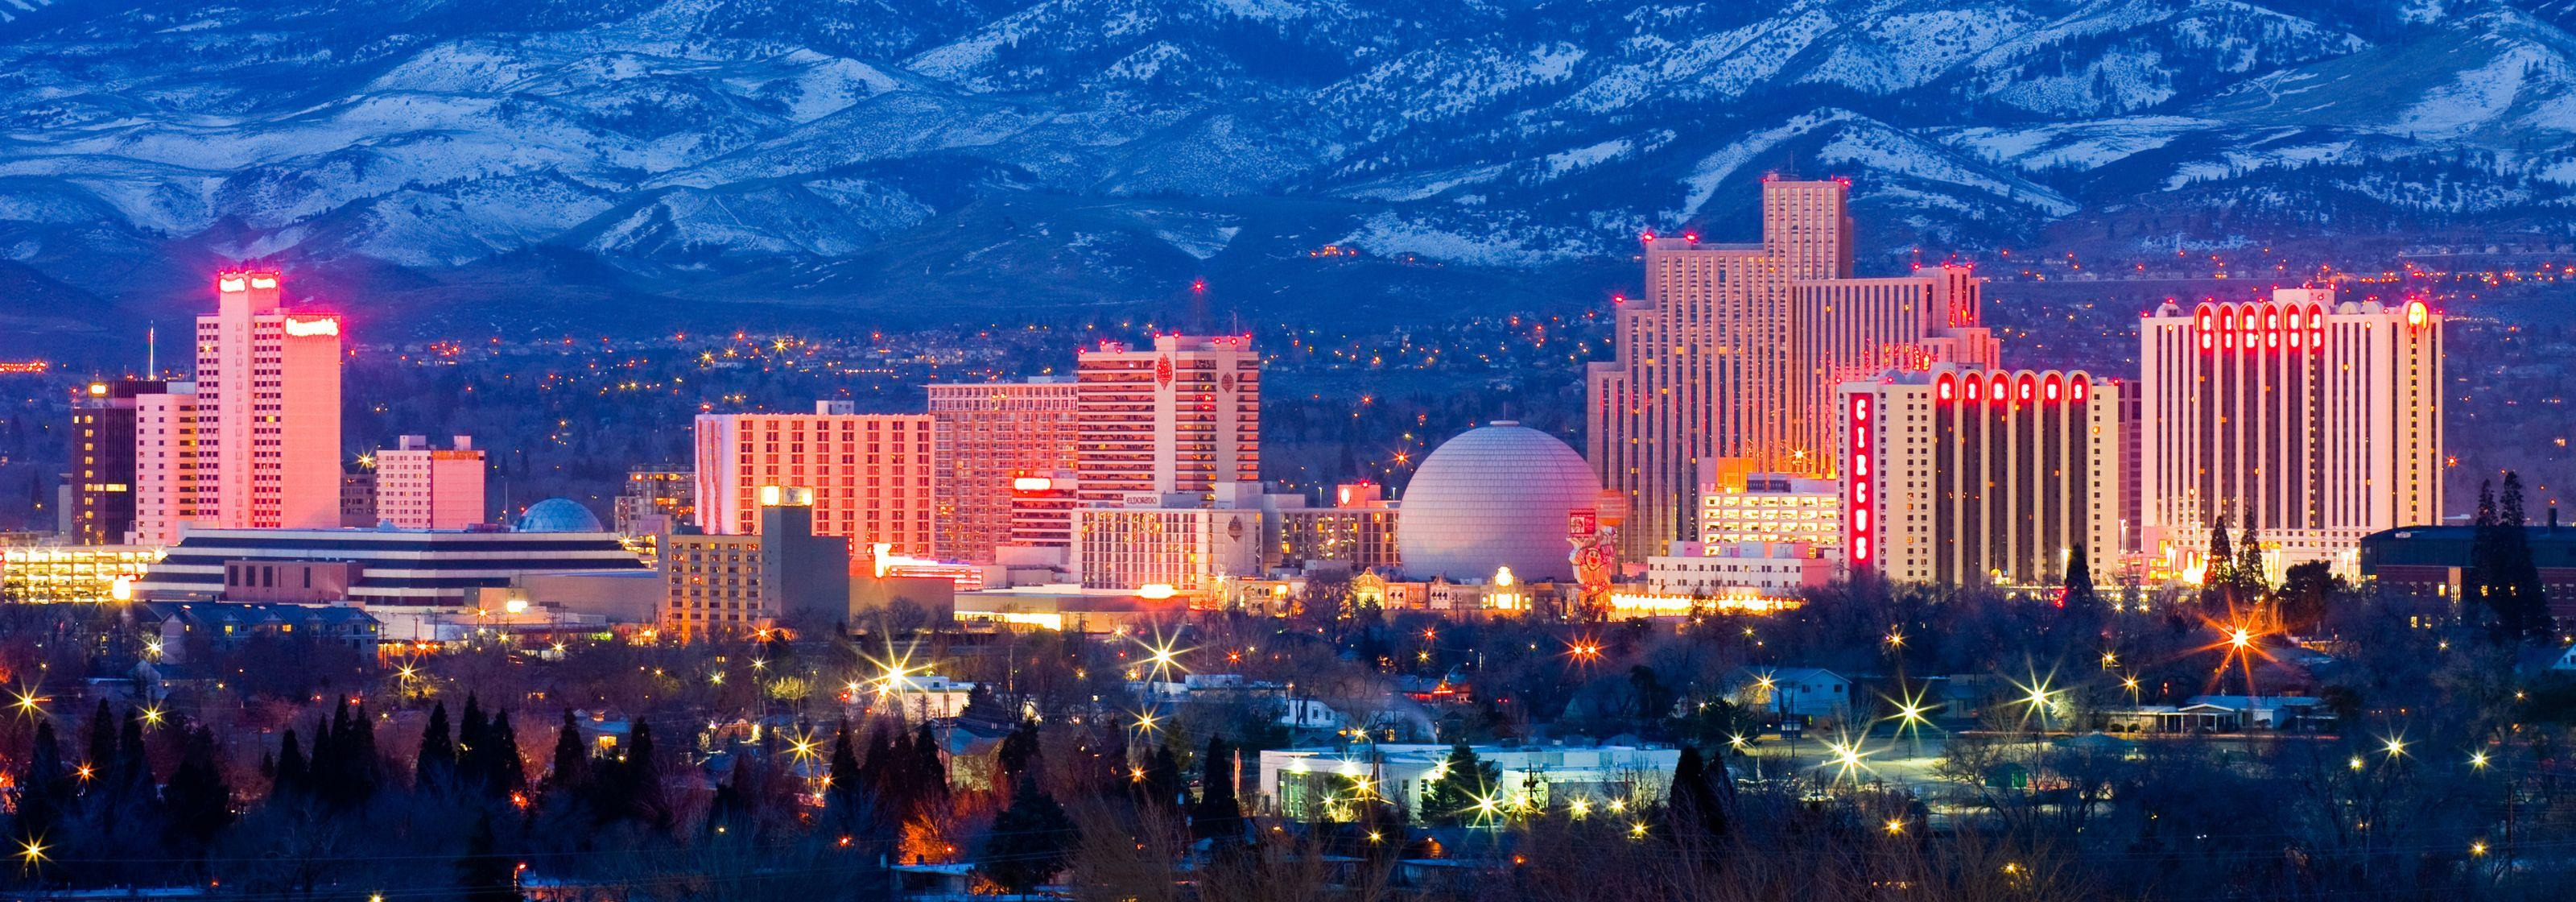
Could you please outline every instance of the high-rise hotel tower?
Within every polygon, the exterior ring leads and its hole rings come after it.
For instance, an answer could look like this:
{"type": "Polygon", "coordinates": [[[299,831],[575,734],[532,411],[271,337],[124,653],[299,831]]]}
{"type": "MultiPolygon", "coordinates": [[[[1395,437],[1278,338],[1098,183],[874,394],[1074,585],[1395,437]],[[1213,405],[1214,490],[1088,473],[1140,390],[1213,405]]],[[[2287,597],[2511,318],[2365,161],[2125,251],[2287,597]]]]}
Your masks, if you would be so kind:
{"type": "Polygon", "coordinates": [[[281,297],[281,277],[274,271],[226,272],[217,276],[218,310],[197,321],[194,383],[172,383],[165,393],[136,397],[137,541],[152,544],[175,543],[182,525],[218,528],[331,528],[340,525],[342,319],[337,314],[287,308],[281,297]]]}
{"type": "Polygon", "coordinates": [[[2418,301],[2339,300],[2333,288],[2275,289],[2268,300],[2202,303],[2188,309],[2169,301],[2142,319],[2140,443],[2143,550],[2177,565],[2205,550],[2208,526],[2222,517],[2236,530],[2251,522],[2278,565],[2323,560],[2349,572],[2358,565],[2350,557],[2361,535],[2401,526],[2438,523],[2443,512],[2443,317],[2418,301]]]}
{"type": "Polygon", "coordinates": [[[1829,478],[1836,473],[1836,384],[1893,367],[1921,369],[1942,361],[1991,367],[1994,347],[1979,321],[1981,281],[1963,267],[1941,267],[1892,278],[1852,279],[1853,241],[1846,182],[1769,180],[1761,184],[1762,240],[1747,244],[1702,243],[1695,234],[1644,237],[1645,297],[1620,301],[1614,328],[1615,358],[1588,366],[1588,456],[1606,488],[1625,497],[1629,509],[1623,551],[1634,558],[1661,553],[1668,541],[1684,538],[1695,507],[1691,497],[1702,462],[1734,457],[1753,470],[1829,478]]]}
{"type": "Polygon", "coordinates": [[[1150,350],[1108,342],[1077,356],[1076,491],[1082,504],[1122,504],[1146,495],[1185,492],[1209,497],[1220,483],[1259,481],[1259,403],[1260,361],[1248,335],[1189,336],[1157,335],[1150,350]]]}

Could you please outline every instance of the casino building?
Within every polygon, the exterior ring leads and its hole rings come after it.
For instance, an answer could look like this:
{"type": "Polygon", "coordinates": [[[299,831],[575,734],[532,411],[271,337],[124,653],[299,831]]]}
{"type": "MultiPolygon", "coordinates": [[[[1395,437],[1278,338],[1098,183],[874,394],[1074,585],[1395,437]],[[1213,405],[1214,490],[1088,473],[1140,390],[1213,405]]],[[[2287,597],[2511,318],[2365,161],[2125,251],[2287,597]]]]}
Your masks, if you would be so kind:
{"type": "Polygon", "coordinates": [[[2119,385],[2076,371],[1993,370],[1943,366],[1927,371],[1893,371],[1875,380],[1844,383],[1840,391],[1844,544],[1849,568],[1896,581],[1956,585],[2054,585],[2074,547],[2083,544],[2094,561],[2109,560],[2121,542],[2119,385]]]}
{"type": "Polygon", "coordinates": [[[2151,558],[2194,559],[2204,552],[2209,525],[2222,517],[2236,530],[2251,520],[2276,570],[2303,561],[2328,561],[2347,576],[2357,573],[2356,546],[2363,535],[2399,527],[2441,522],[2443,511],[2443,317],[2419,301],[2339,300],[2333,288],[2275,289],[2268,300],[2182,306],[2168,302],[2142,320],[2140,434],[2142,548],[2151,558]]]}

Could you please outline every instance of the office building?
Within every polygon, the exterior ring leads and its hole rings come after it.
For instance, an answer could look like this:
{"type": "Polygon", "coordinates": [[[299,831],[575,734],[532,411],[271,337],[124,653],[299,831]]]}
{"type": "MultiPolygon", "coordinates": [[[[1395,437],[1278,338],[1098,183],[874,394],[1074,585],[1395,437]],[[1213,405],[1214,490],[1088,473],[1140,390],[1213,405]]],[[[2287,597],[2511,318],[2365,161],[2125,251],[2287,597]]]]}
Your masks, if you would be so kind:
{"type": "Polygon", "coordinates": [[[1259,389],[1261,364],[1248,335],[1192,336],[1156,335],[1151,349],[1134,349],[1112,341],[1078,354],[1076,490],[1082,502],[1117,503],[1132,495],[1147,497],[1176,492],[1207,495],[1224,482],[1256,482],[1259,478],[1259,389]]]}
{"type": "Polygon", "coordinates": [[[949,559],[977,563],[994,562],[996,547],[1011,543],[1013,482],[1022,476],[1075,471],[1078,386],[1072,378],[1057,376],[1008,383],[927,385],[929,413],[933,421],[935,555],[949,559]]]}
{"type": "Polygon", "coordinates": [[[1842,473],[1844,552],[1850,570],[1894,581],[1946,585],[2056,585],[2074,546],[2107,550],[2121,547],[2117,500],[2122,456],[2117,384],[2095,380],[2084,372],[1979,370],[1944,366],[1930,372],[1892,371],[1878,379],[1843,384],[1842,473]]]}
{"type": "Polygon", "coordinates": [[[373,455],[366,455],[344,464],[341,476],[340,508],[342,528],[372,528],[378,525],[377,508],[377,480],[373,455]]]}
{"type": "Polygon", "coordinates": [[[757,534],[761,491],[769,488],[810,489],[815,533],[845,539],[856,550],[883,544],[899,555],[928,556],[933,545],[933,419],[927,415],[856,414],[845,402],[825,401],[811,414],[702,414],[697,418],[695,466],[698,525],[709,535],[757,534]]]}
{"type": "Polygon", "coordinates": [[[1698,507],[1693,500],[1701,463],[1720,458],[1741,458],[1751,470],[1824,478],[1835,475],[1833,416],[1826,403],[1842,380],[1895,367],[1920,369],[1940,363],[1991,364],[1993,341],[1980,324],[1981,282],[1963,267],[1940,267],[1897,278],[1852,279],[1853,237],[1845,182],[1772,180],[1761,185],[1762,235],[1754,244],[1703,243],[1695,233],[1644,236],[1645,297],[1619,299],[1613,332],[1614,358],[1587,366],[1587,457],[1603,485],[1624,499],[1628,517],[1620,551],[1632,561],[1660,551],[1672,540],[1689,538],[1698,507]]]}
{"type": "Polygon", "coordinates": [[[198,317],[193,394],[183,394],[175,384],[165,394],[137,396],[137,467],[172,481],[163,490],[138,493],[138,539],[151,545],[172,542],[184,527],[227,529],[325,529],[340,525],[342,323],[338,314],[287,308],[281,296],[281,277],[273,271],[220,273],[216,314],[198,317]]]}
{"type": "MultiPolygon", "coordinates": [[[[1380,796],[1404,811],[1421,812],[1428,788],[1448,775],[1446,762],[1452,747],[1445,744],[1368,743],[1364,746],[1265,750],[1259,753],[1257,790],[1249,802],[1256,812],[1303,820],[1352,820],[1362,815],[1351,805],[1351,787],[1360,780],[1380,788],[1380,796]]],[[[1512,812],[1558,810],[1580,801],[1600,812],[1617,812],[1615,805],[1649,808],[1668,790],[1680,756],[1679,749],[1617,745],[1525,744],[1475,746],[1470,749],[1478,760],[1496,769],[1498,777],[1491,789],[1512,812]]]]}
{"type": "MultiPolygon", "coordinates": [[[[2384,597],[2398,597],[2455,605],[2472,602],[2468,584],[2475,568],[2477,527],[2470,525],[2420,525],[2384,531],[2362,537],[2358,543],[2358,569],[2363,585],[2384,597]]],[[[2563,625],[2576,620],[2576,528],[2559,526],[2554,507],[2547,524],[2522,526],[2552,619],[2563,625]]]]}
{"type": "Polygon", "coordinates": [[[120,379],[90,382],[73,401],[70,460],[72,470],[69,539],[83,546],[113,545],[125,543],[136,525],[136,435],[138,395],[166,393],[168,384],[162,380],[120,379]]]}
{"type": "Polygon", "coordinates": [[[816,492],[771,486],[762,488],[756,497],[759,526],[753,533],[718,535],[668,534],[660,538],[660,569],[666,589],[660,627],[680,638],[739,635],[786,625],[829,625],[847,620],[852,596],[852,553],[845,539],[816,534],[816,492]]]}
{"type": "Polygon", "coordinates": [[[0,548],[0,601],[15,603],[98,603],[130,600],[136,582],[163,556],[159,548],[128,545],[89,545],[67,546],[12,545],[0,548]]]}
{"type": "Polygon", "coordinates": [[[2275,289],[2268,300],[2161,306],[2141,321],[2141,548],[2152,558],[2196,559],[2205,552],[2208,529],[2221,518],[2238,530],[2251,521],[2274,568],[2321,559],[2352,575],[2356,542],[2367,533],[2439,522],[2444,512],[2443,316],[2422,303],[2340,299],[2331,288],[2275,289]]]}
{"type": "Polygon", "coordinates": [[[616,531],[627,536],[658,534],[677,524],[695,524],[695,480],[692,472],[685,470],[638,468],[629,471],[625,486],[614,503],[613,520],[616,531]]]}
{"type": "Polygon", "coordinates": [[[380,521],[400,529],[439,530],[463,529],[486,521],[485,456],[466,436],[454,436],[448,449],[433,448],[425,436],[409,435],[398,438],[396,447],[379,450],[374,456],[375,514],[380,521]]]}

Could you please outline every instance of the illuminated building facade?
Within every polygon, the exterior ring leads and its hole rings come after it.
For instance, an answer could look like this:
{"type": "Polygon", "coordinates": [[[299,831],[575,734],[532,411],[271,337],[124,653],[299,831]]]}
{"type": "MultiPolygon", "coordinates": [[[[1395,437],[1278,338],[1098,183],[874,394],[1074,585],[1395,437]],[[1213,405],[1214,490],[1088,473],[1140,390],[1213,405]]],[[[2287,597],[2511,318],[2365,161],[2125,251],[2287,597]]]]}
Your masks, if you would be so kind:
{"type": "Polygon", "coordinates": [[[689,470],[639,468],[630,470],[624,488],[614,503],[613,517],[615,530],[623,535],[636,536],[657,533],[672,525],[695,522],[695,478],[689,470]],[[658,516],[659,521],[647,521],[658,516]]]}
{"type": "Polygon", "coordinates": [[[454,436],[448,449],[433,448],[425,436],[399,436],[396,447],[378,451],[375,456],[375,514],[379,521],[401,529],[454,530],[485,522],[485,452],[474,448],[468,436],[454,436]]]}
{"type": "Polygon", "coordinates": [[[341,471],[341,318],[335,313],[291,310],[283,304],[280,275],[272,271],[225,273],[218,277],[218,311],[197,319],[195,393],[198,518],[203,525],[218,528],[330,528],[339,525],[338,477],[341,471]]]}
{"type": "Polygon", "coordinates": [[[1748,472],[1740,459],[1722,459],[1704,463],[1699,490],[1699,541],[1715,547],[1740,543],[1798,543],[1820,548],[1840,547],[1843,540],[1840,517],[1841,493],[1839,484],[1832,480],[1800,477],[1789,474],[1748,472]]]}
{"type": "Polygon", "coordinates": [[[1676,542],[1671,554],[1647,558],[1647,594],[1699,598],[1742,597],[1796,599],[1803,590],[1823,587],[1837,575],[1838,563],[1825,555],[1825,550],[1807,543],[1749,541],[1725,543],[1676,542]]]}
{"type": "Polygon", "coordinates": [[[1265,563],[1274,567],[1330,562],[1346,565],[1352,572],[1401,568],[1398,531],[1400,510],[1383,498],[1383,488],[1371,483],[1338,485],[1332,492],[1333,507],[1285,506],[1270,511],[1271,551],[1265,563]]]}
{"type": "Polygon", "coordinates": [[[854,550],[884,543],[898,555],[929,556],[933,542],[933,418],[927,415],[880,415],[852,413],[844,402],[826,402],[813,414],[702,414],[696,419],[695,466],[698,523],[706,533],[717,535],[757,534],[759,527],[759,493],[764,486],[812,490],[815,533],[847,539],[854,550]]]}
{"type": "Polygon", "coordinates": [[[2097,381],[2084,372],[2011,371],[1941,367],[1929,372],[1892,372],[1876,380],[1845,383],[1842,389],[1843,442],[1841,453],[1845,561],[1853,573],[1869,572],[1892,581],[1945,585],[2055,585],[2074,546],[2106,550],[2120,548],[2119,492],[2122,460],[2117,383],[2097,381]]]}
{"type": "MultiPolygon", "coordinates": [[[[1941,265],[1902,277],[1817,280],[1793,283],[1790,288],[1788,460],[1781,464],[1794,472],[1828,478],[1835,475],[1833,451],[1839,419],[1833,398],[1842,382],[1869,378],[1889,369],[1922,370],[1943,362],[1988,369],[1997,366],[1995,341],[1981,322],[1982,281],[1965,265],[1941,265]]],[[[1723,541],[1703,534],[1703,541],[1723,541]]]]}
{"type": "Polygon", "coordinates": [[[657,565],[666,586],[660,628],[681,637],[738,635],[794,622],[845,622],[851,606],[851,548],[845,540],[816,533],[818,493],[769,485],[756,493],[758,529],[755,533],[718,535],[668,534],[659,538],[661,557],[657,565]]]}
{"type": "Polygon", "coordinates": [[[1072,543],[1074,509],[1078,503],[1074,489],[1075,475],[1069,471],[1025,472],[1013,474],[1009,499],[1010,530],[1006,544],[1015,548],[1068,548],[1072,543]]]}
{"type": "Polygon", "coordinates": [[[1224,579],[1259,575],[1263,558],[1264,515],[1257,484],[1229,483],[1218,486],[1213,500],[1200,500],[1194,493],[1176,492],[1163,496],[1158,503],[1126,505],[1086,504],[1073,509],[1074,544],[1070,562],[1076,580],[1086,588],[1197,595],[1213,590],[1224,579]]]}
{"type": "Polygon", "coordinates": [[[2419,302],[2340,301],[2332,288],[2274,290],[2269,300],[2160,307],[2141,321],[2141,547],[2152,557],[2197,558],[2205,549],[2208,526],[2222,516],[2237,530],[2251,520],[2276,567],[2325,560],[2347,574],[2355,572],[2354,548],[2362,535],[2399,527],[2440,523],[2443,512],[2443,317],[2419,302]]]}
{"type": "Polygon", "coordinates": [[[1075,471],[1078,386],[1070,377],[1036,377],[1018,382],[927,386],[929,412],[934,422],[935,553],[944,558],[975,563],[992,563],[997,547],[1012,543],[1012,500],[1016,477],[1075,471]]]}
{"type": "Polygon", "coordinates": [[[161,549],[127,545],[85,545],[81,546],[13,546],[0,549],[0,600],[15,603],[95,603],[126,600],[150,567],[162,559],[161,549]]]}
{"type": "Polygon", "coordinates": [[[1121,503],[1130,495],[1147,496],[1176,492],[1209,495],[1219,483],[1259,480],[1259,406],[1260,362],[1248,335],[1190,336],[1156,335],[1152,349],[1132,349],[1112,341],[1080,353],[1077,367],[1076,492],[1085,503],[1121,503]]]}
{"type": "Polygon", "coordinates": [[[137,466],[137,396],[167,392],[167,383],[159,380],[121,379],[89,383],[73,401],[70,459],[72,476],[71,538],[78,544],[92,546],[126,543],[135,526],[137,466]]]}
{"type": "Polygon", "coordinates": [[[1628,516],[1620,550],[1631,559],[1643,558],[1690,534],[1697,511],[1691,501],[1702,461],[1741,458],[1753,470],[1825,478],[1835,475],[1833,392],[1840,381],[1894,367],[1919,369],[1946,362],[1985,365],[1993,361],[1992,339],[1979,324],[1982,282],[1964,267],[1940,267],[1897,278],[1854,279],[1847,182],[1774,180],[1762,184],[1762,240],[1747,244],[1703,243],[1696,234],[1644,236],[1645,297],[1620,301],[1614,320],[1614,359],[1588,365],[1587,456],[1605,488],[1626,498],[1628,516]]]}
{"type": "Polygon", "coordinates": [[[192,529],[184,540],[168,549],[135,586],[137,597],[152,600],[211,600],[246,588],[226,578],[248,564],[273,568],[315,563],[356,568],[356,576],[346,584],[345,600],[366,604],[462,606],[484,589],[503,589],[532,574],[646,569],[644,563],[608,532],[392,531],[329,528],[308,530],[236,530],[192,529]]]}
{"type": "Polygon", "coordinates": [[[170,381],[162,392],[141,394],[135,397],[135,508],[134,543],[161,547],[177,542],[181,524],[200,521],[211,516],[212,494],[199,486],[199,471],[213,465],[198,455],[198,413],[194,383],[170,381]]]}

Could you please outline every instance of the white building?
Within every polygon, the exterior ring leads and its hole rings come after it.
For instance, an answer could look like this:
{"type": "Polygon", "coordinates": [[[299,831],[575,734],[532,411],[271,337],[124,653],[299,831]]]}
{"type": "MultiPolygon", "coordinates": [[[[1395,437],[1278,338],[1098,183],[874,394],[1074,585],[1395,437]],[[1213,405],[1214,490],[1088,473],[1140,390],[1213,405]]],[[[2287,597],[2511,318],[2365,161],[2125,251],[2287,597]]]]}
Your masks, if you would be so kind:
{"type": "MultiPolygon", "coordinates": [[[[1260,753],[1258,794],[1251,802],[1255,810],[1303,820],[1348,813],[1344,807],[1359,792],[1375,792],[1420,819],[1424,793],[1436,780],[1445,779],[1451,746],[1439,744],[1375,744],[1345,748],[1272,750],[1260,753]]],[[[1665,795],[1680,754],[1676,748],[1553,745],[1509,747],[1490,745],[1470,747],[1481,762],[1496,766],[1501,775],[1494,788],[1498,804],[1531,810],[1561,808],[1579,800],[1602,811],[1615,802],[1622,806],[1651,804],[1665,795]]]]}
{"type": "Polygon", "coordinates": [[[1745,472],[1739,458],[1702,463],[1699,493],[1698,542],[1714,545],[1755,542],[1803,543],[1820,548],[1839,547],[1843,540],[1840,518],[1841,494],[1839,482],[1829,479],[1802,478],[1790,474],[1745,472]]]}
{"type": "Polygon", "coordinates": [[[2333,288],[2275,289],[2269,300],[2160,307],[2141,321],[2140,506],[2142,549],[2179,571],[2195,570],[2211,523],[2223,517],[2235,530],[2252,520],[2275,567],[2325,560],[2349,576],[2357,574],[2357,542],[2365,534],[2403,526],[2439,523],[2444,512],[2443,317],[2419,301],[2339,300],[2333,288]]]}
{"type": "Polygon", "coordinates": [[[1839,562],[1815,546],[1803,543],[1750,541],[1721,544],[1672,542],[1672,554],[1647,558],[1647,592],[1652,595],[1706,598],[1741,596],[1769,598],[1795,598],[1801,591],[1827,584],[1839,573],[1839,562]]]}
{"type": "Polygon", "coordinates": [[[1804,667],[1748,668],[1738,671],[1730,680],[1732,702],[1747,710],[1766,711],[1786,717],[1814,718],[1838,721],[1847,720],[1854,710],[1852,681],[1830,670],[1804,667]]]}

